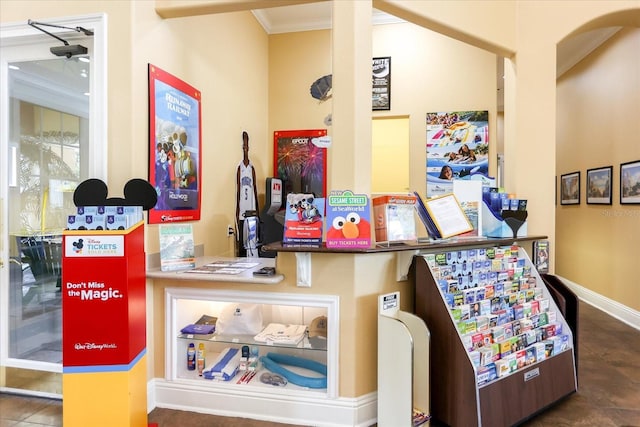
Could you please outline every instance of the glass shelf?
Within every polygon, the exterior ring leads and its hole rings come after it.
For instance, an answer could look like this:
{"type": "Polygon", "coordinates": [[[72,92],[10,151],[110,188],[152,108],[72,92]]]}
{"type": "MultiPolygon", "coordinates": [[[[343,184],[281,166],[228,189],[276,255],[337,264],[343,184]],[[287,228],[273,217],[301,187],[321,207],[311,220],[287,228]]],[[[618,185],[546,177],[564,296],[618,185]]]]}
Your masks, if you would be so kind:
{"type": "Polygon", "coordinates": [[[315,348],[307,335],[299,343],[295,345],[271,342],[256,341],[253,335],[227,335],[217,334],[213,334],[204,335],[198,334],[179,334],[177,338],[184,340],[200,341],[237,344],[242,345],[248,345],[269,347],[278,348],[286,348],[321,351],[327,352],[326,340],[322,340],[323,346],[316,345],[315,348]]]}

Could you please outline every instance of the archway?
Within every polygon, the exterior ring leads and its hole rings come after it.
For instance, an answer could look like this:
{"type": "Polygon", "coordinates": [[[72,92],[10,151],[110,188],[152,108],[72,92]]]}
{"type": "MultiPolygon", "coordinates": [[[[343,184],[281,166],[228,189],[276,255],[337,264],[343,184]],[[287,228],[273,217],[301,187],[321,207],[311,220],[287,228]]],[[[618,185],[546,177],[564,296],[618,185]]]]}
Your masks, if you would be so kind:
{"type": "Polygon", "coordinates": [[[601,16],[578,27],[558,43],[559,51],[579,38],[589,34],[608,34],[605,40],[558,77],[556,89],[557,112],[556,119],[556,186],[558,193],[562,174],[580,171],[581,199],[578,205],[565,206],[556,200],[556,274],[567,280],[576,293],[586,301],[640,329],[640,298],[632,287],[633,268],[637,250],[630,243],[640,241],[640,230],[637,226],[640,215],[640,206],[620,203],[620,164],[640,159],[640,124],[637,119],[640,115],[640,55],[640,8],[601,16]],[[592,203],[587,196],[588,175],[593,176],[594,170],[611,167],[611,204],[592,203]]]}

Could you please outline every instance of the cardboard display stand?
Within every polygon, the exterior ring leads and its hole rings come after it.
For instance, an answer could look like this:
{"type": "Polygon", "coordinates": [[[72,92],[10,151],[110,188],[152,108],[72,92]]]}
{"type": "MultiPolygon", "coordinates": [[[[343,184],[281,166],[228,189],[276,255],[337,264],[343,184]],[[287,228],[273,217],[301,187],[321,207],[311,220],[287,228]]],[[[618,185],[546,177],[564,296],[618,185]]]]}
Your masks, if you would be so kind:
{"type": "Polygon", "coordinates": [[[144,244],[144,223],[140,222],[128,230],[108,231],[86,230],[68,230],[63,233],[63,266],[62,270],[63,314],[63,422],[65,426],[147,426],[146,377],[146,274],[144,244]]]}

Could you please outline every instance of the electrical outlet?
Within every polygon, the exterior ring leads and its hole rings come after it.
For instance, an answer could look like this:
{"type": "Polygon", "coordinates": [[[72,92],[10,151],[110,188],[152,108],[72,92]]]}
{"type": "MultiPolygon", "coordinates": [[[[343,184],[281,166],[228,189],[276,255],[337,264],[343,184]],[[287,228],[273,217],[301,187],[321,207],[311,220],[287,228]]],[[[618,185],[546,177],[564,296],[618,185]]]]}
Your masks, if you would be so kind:
{"type": "Polygon", "coordinates": [[[235,233],[234,228],[230,225],[228,225],[227,228],[227,236],[230,237],[234,235],[235,233]]]}

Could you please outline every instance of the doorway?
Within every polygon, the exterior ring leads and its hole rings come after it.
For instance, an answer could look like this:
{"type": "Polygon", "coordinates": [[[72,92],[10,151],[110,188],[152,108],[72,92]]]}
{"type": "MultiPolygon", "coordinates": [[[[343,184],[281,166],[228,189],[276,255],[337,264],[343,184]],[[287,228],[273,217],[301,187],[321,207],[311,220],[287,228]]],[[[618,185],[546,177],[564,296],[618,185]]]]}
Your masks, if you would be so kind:
{"type": "Polygon", "coordinates": [[[73,191],[79,182],[91,176],[105,178],[106,165],[103,160],[91,161],[94,157],[107,158],[94,147],[106,147],[101,138],[95,139],[95,129],[105,129],[106,117],[96,116],[96,106],[105,98],[96,78],[105,74],[93,72],[104,66],[105,51],[97,41],[104,41],[103,16],[56,20],[57,25],[73,28],[79,26],[94,29],[95,37],[76,37],[73,31],[57,32],[62,37],[74,37],[73,42],[88,47],[87,54],[68,57],[55,57],[49,49],[60,43],[24,24],[2,25],[0,73],[2,113],[0,117],[0,203],[1,207],[0,230],[0,324],[0,390],[47,397],[62,397],[62,329],[61,236],[66,224],[66,216],[73,211],[73,191]]]}
{"type": "Polygon", "coordinates": [[[393,117],[377,117],[372,119],[372,180],[371,189],[372,195],[394,193],[406,193],[410,192],[409,149],[409,116],[395,116],[393,117]]]}

